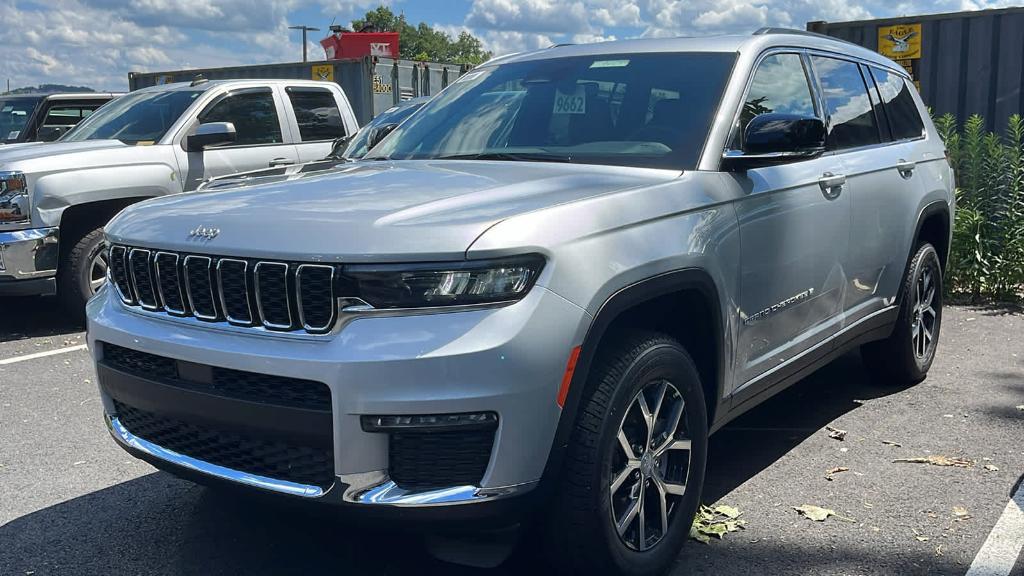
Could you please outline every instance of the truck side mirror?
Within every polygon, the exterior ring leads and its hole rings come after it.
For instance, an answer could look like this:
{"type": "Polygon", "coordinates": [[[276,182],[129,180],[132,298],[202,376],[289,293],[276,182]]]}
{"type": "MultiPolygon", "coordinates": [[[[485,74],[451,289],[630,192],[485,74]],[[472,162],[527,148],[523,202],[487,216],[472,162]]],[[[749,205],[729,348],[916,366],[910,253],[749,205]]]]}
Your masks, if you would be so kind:
{"type": "Polygon", "coordinates": [[[233,123],[227,122],[212,122],[199,125],[194,134],[186,137],[186,150],[189,152],[200,152],[209,147],[231,143],[237,141],[237,134],[233,123]]]}
{"type": "Polygon", "coordinates": [[[384,124],[374,129],[368,140],[367,147],[367,151],[371,150],[398,127],[399,123],[387,123],[389,124],[384,124]]]}

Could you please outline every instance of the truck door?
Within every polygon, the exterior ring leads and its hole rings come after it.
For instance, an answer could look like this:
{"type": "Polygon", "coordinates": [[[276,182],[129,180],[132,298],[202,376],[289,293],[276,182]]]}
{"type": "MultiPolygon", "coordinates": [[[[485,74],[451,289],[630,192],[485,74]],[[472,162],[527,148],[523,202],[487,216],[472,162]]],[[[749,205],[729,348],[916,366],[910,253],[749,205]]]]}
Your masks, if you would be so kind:
{"type": "Polygon", "coordinates": [[[284,89],[288,110],[297,127],[296,146],[299,162],[308,162],[322,159],[330,153],[336,140],[347,135],[346,120],[345,115],[348,111],[348,107],[341,107],[333,91],[327,88],[307,86],[289,86],[284,89]]]}
{"type": "Polygon", "coordinates": [[[279,165],[296,163],[298,159],[296,148],[284,123],[284,115],[270,86],[232,90],[215,99],[197,116],[197,120],[187,134],[193,133],[199,124],[215,122],[229,122],[234,125],[237,136],[236,141],[230,144],[208,148],[204,151],[186,152],[182,146],[175,147],[175,152],[179,157],[179,164],[185,173],[183,180],[185,190],[194,190],[204,179],[279,165]]]}

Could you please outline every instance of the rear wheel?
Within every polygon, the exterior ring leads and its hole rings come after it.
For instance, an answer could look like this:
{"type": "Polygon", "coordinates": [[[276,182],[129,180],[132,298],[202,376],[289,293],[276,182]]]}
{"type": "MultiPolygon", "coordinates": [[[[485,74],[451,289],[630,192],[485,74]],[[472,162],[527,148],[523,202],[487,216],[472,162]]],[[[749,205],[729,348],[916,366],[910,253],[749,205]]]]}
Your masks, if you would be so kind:
{"type": "Polygon", "coordinates": [[[66,258],[60,265],[58,275],[58,293],[67,312],[78,321],[84,320],[86,303],[99,289],[105,283],[108,264],[103,235],[103,229],[100,227],[89,231],[79,238],[71,240],[75,243],[68,252],[66,258]]]}
{"type": "Polygon", "coordinates": [[[678,342],[664,335],[635,334],[600,352],[603,361],[592,370],[568,451],[567,466],[551,512],[546,541],[552,561],[582,574],[660,574],[670,567],[687,536],[699,501],[707,455],[707,418],[700,378],[691,358],[678,342]]]}
{"type": "Polygon", "coordinates": [[[941,325],[943,289],[942,269],[937,252],[931,244],[923,243],[919,247],[911,261],[902,289],[900,310],[896,326],[889,338],[862,346],[862,357],[867,367],[881,382],[898,386],[914,384],[925,378],[935,356],[941,325]]]}

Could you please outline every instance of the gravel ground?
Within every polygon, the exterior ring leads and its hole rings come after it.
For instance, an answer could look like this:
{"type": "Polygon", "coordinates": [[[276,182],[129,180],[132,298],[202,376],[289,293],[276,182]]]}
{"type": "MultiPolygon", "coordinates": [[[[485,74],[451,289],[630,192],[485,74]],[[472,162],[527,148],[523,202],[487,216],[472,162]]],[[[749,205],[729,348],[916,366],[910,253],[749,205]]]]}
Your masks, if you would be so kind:
{"type": "MultiPolygon", "coordinates": [[[[857,354],[845,356],[726,427],[714,436],[704,503],[732,505],[741,511],[746,528],[706,544],[689,542],[672,574],[858,575],[863,574],[964,574],[1023,475],[1024,453],[1024,383],[1024,316],[1006,310],[962,308],[946,308],[938,358],[927,381],[906,390],[881,387],[868,380],[857,354]],[[969,468],[892,462],[897,459],[932,455],[970,459],[969,468]],[[793,507],[806,504],[826,507],[845,517],[816,522],[800,517],[793,507]],[[830,438],[826,426],[848,431],[843,441],[830,438]],[[850,469],[827,481],[825,472],[836,466],[850,469]]],[[[429,557],[416,537],[352,525],[343,520],[254,499],[230,497],[156,471],[116,448],[102,425],[93,369],[84,349],[0,366],[0,574],[219,574],[344,573],[349,575],[430,573],[494,575],[540,573],[528,551],[521,551],[496,570],[477,570],[440,563],[429,557]]],[[[0,360],[82,344],[85,334],[64,321],[50,299],[0,300],[0,360]]],[[[1024,563],[1019,559],[1014,574],[1024,574],[1024,563]]]]}

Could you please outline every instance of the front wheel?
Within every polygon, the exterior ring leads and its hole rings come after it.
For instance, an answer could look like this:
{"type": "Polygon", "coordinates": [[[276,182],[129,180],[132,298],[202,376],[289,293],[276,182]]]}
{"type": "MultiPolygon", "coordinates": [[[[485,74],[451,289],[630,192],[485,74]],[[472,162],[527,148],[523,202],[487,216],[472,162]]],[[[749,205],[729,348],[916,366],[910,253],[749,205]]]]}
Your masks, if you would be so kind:
{"type": "Polygon", "coordinates": [[[108,265],[102,226],[91,231],[76,239],[71,239],[74,243],[60,267],[58,274],[58,293],[67,312],[77,321],[85,320],[85,303],[105,284],[108,265]]]}
{"type": "Polygon", "coordinates": [[[707,456],[707,413],[699,375],[687,351],[675,340],[660,334],[634,334],[600,351],[601,360],[590,375],[571,440],[566,467],[548,523],[549,534],[546,540],[552,560],[580,574],[612,574],[645,575],[661,574],[669,568],[688,535],[699,502],[707,456]]]}

